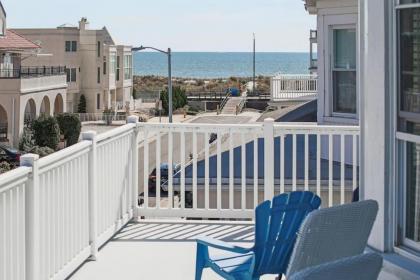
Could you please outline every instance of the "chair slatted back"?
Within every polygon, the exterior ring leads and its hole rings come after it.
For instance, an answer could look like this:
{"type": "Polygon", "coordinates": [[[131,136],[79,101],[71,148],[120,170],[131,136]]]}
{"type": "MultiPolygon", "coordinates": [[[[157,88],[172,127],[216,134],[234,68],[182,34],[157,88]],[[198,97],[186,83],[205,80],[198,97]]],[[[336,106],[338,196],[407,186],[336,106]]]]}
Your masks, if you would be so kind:
{"type": "Polygon", "coordinates": [[[291,253],[297,236],[297,232],[303,221],[308,214],[314,210],[320,208],[321,200],[318,196],[311,192],[296,191],[298,192],[287,193],[274,197],[273,202],[266,201],[258,206],[256,209],[255,247],[254,248],[255,257],[254,264],[254,276],[258,276],[264,274],[272,274],[285,273],[291,253]]]}
{"type": "Polygon", "coordinates": [[[287,274],[289,276],[308,267],[316,266],[343,258],[349,257],[361,254],[364,252],[367,242],[369,236],[378,211],[378,202],[371,200],[367,200],[323,209],[310,213],[305,221],[299,231],[298,236],[290,261],[287,274]]]}

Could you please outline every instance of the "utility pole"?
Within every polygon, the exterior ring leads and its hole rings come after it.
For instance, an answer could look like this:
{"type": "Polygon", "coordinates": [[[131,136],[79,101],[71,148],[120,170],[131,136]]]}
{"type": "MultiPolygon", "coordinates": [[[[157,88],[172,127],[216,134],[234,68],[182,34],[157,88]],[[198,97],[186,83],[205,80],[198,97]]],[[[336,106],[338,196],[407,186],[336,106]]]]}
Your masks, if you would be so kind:
{"type": "Polygon", "coordinates": [[[173,122],[172,117],[173,109],[172,105],[173,105],[172,86],[171,67],[171,48],[168,48],[167,54],[168,56],[168,88],[169,110],[169,123],[171,123],[173,122]]]}
{"type": "Polygon", "coordinates": [[[255,61],[256,56],[255,53],[255,33],[253,33],[253,94],[255,94],[255,72],[256,68],[255,61]]]}

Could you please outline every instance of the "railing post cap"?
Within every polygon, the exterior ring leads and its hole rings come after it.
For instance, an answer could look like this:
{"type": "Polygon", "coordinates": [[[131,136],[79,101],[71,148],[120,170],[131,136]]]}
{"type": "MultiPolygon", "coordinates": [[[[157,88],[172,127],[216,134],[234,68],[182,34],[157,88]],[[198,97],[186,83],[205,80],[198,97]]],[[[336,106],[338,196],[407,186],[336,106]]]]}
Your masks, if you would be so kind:
{"type": "Polygon", "coordinates": [[[82,132],[82,140],[87,140],[91,141],[94,140],[97,135],[97,132],[92,130],[90,131],[82,132]]]}
{"type": "Polygon", "coordinates": [[[20,166],[32,167],[37,160],[39,159],[39,155],[30,153],[26,154],[25,154],[20,157],[20,166]]]}
{"type": "Polygon", "coordinates": [[[139,117],[135,115],[130,115],[129,117],[128,115],[127,122],[128,123],[138,123],[139,119],[139,117]]]}
{"type": "Polygon", "coordinates": [[[272,118],[266,118],[265,120],[264,118],[264,123],[274,123],[274,119],[272,118]]]}

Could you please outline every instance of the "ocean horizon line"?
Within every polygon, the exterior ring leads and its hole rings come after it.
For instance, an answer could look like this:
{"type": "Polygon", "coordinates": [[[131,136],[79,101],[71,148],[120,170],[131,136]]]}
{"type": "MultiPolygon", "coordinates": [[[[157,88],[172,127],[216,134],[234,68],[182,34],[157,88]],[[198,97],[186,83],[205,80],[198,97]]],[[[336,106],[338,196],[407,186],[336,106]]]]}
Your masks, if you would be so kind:
{"type": "MultiPolygon", "coordinates": [[[[253,73],[253,67],[252,52],[174,52],[172,58],[172,76],[183,78],[196,78],[211,79],[235,77],[250,77],[253,73]]],[[[256,52],[256,75],[267,76],[272,76],[278,73],[291,74],[306,74],[309,70],[309,53],[273,52],[256,52]]],[[[167,76],[168,61],[166,56],[156,52],[139,52],[134,54],[133,60],[134,70],[134,74],[141,76],[147,76],[151,75],[162,76],[167,76]]]]}
{"type": "MultiPolygon", "coordinates": [[[[172,49],[171,52],[174,53],[213,53],[217,54],[230,53],[236,53],[240,54],[247,53],[254,53],[251,51],[182,51],[176,51],[172,49]]],[[[309,52],[305,51],[255,51],[256,54],[260,53],[265,54],[309,54],[309,52]]],[[[136,54],[145,53],[154,53],[158,54],[160,53],[152,50],[144,50],[146,51],[136,52],[136,54]]]]}

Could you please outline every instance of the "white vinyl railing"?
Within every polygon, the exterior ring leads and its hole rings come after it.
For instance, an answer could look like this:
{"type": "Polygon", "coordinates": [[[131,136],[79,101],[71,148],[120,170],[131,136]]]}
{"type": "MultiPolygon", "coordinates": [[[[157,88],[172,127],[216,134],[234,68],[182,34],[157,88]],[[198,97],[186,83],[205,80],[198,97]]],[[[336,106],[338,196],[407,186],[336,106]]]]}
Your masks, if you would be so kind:
{"type": "Polygon", "coordinates": [[[65,279],[88,258],[96,259],[98,249],[133,217],[186,217],[227,219],[231,218],[248,219],[253,218],[253,208],[262,201],[280,193],[295,190],[310,190],[321,196],[324,206],[340,204],[351,200],[352,192],[358,185],[358,127],[323,126],[304,124],[274,124],[272,120],[254,124],[196,124],[192,123],[168,124],[138,123],[138,117],[128,117],[128,124],[96,136],[96,132],[84,132],[80,143],[41,159],[30,153],[21,157],[21,167],[0,176],[0,279],[23,280],[65,279]],[[150,184],[150,173],[163,163],[169,163],[168,176],[161,176],[161,168],[156,169],[156,185],[150,184]]]}
{"type": "Polygon", "coordinates": [[[281,74],[271,78],[271,100],[290,100],[301,99],[305,100],[309,99],[313,99],[317,97],[318,79],[316,75],[291,75],[281,74]]]}
{"type": "Polygon", "coordinates": [[[136,124],[131,123],[98,136],[93,132],[84,132],[80,143],[41,159],[37,155],[29,154],[21,156],[21,167],[0,176],[0,247],[0,279],[15,280],[65,279],[73,272],[89,257],[95,259],[98,249],[133,217],[137,206],[137,171],[137,134],[136,124]]]}
{"type": "Polygon", "coordinates": [[[142,177],[139,184],[144,200],[140,212],[145,217],[187,217],[210,218],[253,218],[254,208],[265,199],[269,199],[280,193],[296,190],[310,190],[321,196],[324,206],[340,204],[350,201],[354,190],[358,185],[358,127],[342,126],[328,126],[289,124],[276,124],[268,120],[261,124],[234,125],[222,124],[156,124],[146,123],[141,125],[141,130],[147,137],[140,148],[142,177]],[[162,163],[168,163],[167,182],[160,182],[160,167],[162,163]],[[149,176],[156,167],[156,184],[149,183],[149,176]]]}
{"type": "Polygon", "coordinates": [[[21,268],[26,266],[26,252],[33,249],[25,245],[25,229],[27,226],[25,217],[32,214],[30,210],[31,205],[26,205],[26,196],[31,195],[27,190],[30,168],[23,167],[9,172],[0,176],[0,253],[0,279],[15,279],[19,280],[30,279],[25,276],[26,270],[21,268]]]}

